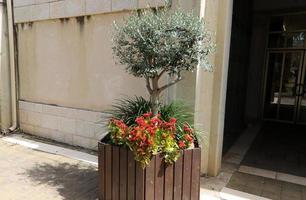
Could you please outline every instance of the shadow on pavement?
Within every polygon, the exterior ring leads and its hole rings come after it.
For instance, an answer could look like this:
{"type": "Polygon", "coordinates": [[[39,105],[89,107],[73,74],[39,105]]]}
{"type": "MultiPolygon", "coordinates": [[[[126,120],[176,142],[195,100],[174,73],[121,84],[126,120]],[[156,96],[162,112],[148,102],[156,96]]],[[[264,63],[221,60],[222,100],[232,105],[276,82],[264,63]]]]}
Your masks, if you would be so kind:
{"type": "Polygon", "coordinates": [[[34,168],[26,170],[25,175],[29,177],[33,181],[39,184],[47,184],[53,187],[57,188],[58,193],[66,200],[94,200],[98,198],[97,189],[98,191],[98,173],[96,168],[86,165],[62,163],[55,165],[47,164],[37,164],[34,168]]]}

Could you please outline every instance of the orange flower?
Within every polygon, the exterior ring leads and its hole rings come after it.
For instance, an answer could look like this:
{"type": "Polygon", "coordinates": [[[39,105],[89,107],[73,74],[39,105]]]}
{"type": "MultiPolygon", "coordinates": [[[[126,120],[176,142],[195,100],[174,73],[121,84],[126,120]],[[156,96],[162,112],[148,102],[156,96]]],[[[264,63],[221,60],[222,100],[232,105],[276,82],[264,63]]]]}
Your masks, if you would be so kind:
{"type": "Polygon", "coordinates": [[[186,141],[187,140],[188,142],[192,142],[193,140],[193,138],[188,134],[187,133],[184,137],[186,141]]]}

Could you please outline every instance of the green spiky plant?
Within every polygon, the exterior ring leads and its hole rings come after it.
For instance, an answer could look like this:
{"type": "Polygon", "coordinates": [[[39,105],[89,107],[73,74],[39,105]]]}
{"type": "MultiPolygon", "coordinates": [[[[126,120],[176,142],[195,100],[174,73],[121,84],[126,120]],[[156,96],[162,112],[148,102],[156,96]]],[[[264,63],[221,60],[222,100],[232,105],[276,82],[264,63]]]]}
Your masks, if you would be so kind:
{"type": "Polygon", "coordinates": [[[126,98],[116,100],[111,109],[107,110],[106,113],[110,114],[108,119],[106,120],[108,121],[112,118],[119,119],[123,120],[123,121],[126,125],[131,126],[136,124],[135,119],[136,121],[136,118],[144,114],[145,113],[150,112],[151,108],[151,103],[142,97],[138,97],[136,96],[134,97],[124,97],[126,98]]]}

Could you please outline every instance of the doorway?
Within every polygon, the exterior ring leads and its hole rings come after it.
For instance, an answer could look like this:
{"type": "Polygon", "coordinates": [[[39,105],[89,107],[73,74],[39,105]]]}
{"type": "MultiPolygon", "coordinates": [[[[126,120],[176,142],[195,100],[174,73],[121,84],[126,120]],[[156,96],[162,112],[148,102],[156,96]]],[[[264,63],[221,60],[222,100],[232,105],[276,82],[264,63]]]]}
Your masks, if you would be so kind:
{"type": "Polygon", "coordinates": [[[306,29],[306,14],[289,14],[291,15],[279,16],[272,16],[270,21],[266,62],[265,98],[264,101],[264,118],[267,120],[301,124],[306,124],[306,79],[305,81],[306,55],[305,35],[306,29]]]}

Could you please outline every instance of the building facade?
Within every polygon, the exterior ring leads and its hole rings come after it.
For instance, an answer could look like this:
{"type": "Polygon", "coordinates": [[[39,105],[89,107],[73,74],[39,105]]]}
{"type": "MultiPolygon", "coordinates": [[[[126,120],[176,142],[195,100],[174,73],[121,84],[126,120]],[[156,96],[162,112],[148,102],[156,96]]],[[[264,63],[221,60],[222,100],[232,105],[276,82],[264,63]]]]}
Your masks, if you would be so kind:
{"type": "MultiPolygon", "coordinates": [[[[112,54],[112,26],[114,21],[120,22],[134,10],[149,7],[163,7],[166,3],[161,0],[127,0],[123,1],[115,0],[13,0],[14,38],[15,51],[16,81],[9,77],[13,68],[9,53],[10,41],[9,27],[6,22],[10,17],[10,13],[6,16],[6,5],[2,4],[3,29],[1,63],[1,124],[4,131],[12,126],[13,98],[12,85],[16,86],[18,107],[17,124],[24,132],[73,145],[94,149],[97,147],[97,141],[107,133],[101,121],[105,115],[103,111],[109,108],[113,101],[125,95],[140,95],[147,96],[143,81],[126,74],[123,67],[116,64],[112,54]]],[[[205,17],[209,27],[215,34],[214,39],[218,47],[211,60],[216,69],[211,73],[200,70],[193,73],[187,73],[184,80],[167,92],[166,99],[182,99],[195,109],[195,123],[203,132],[205,140],[203,144],[202,165],[202,172],[217,175],[221,161],[227,72],[231,26],[232,1],[222,0],[206,1],[202,0],[186,1],[174,0],[171,5],[173,9],[181,8],[187,11],[193,10],[198,16],[205,17]]]]}
{"type": "MultiPolygon", "coordinates": [[[[73,145],[94,149],[97,147],[97,141],[107,133],[101,120],[105,115],[104,111],[117,99],[126,95],[138,95],[147,96],[143,80],[135,78],[125,73],[124,67],[116,64],[112,54],[112,25],[114,21],[120,22],[134,10],[165,5],[164,0],[13,0],[13,8],[15,39],[16,83],[8,78],[12,68],[9,56],[9,38],[7,33],[6,6],[2,4],[1,76],[1,123],[3,131],[11,126],[12,96],[9,92],[12,84],[17,86],[18,98],[18,125],[25,132],[73,145]]],[[[288,76],[288,81],[282,85],[288,88],[285,104],[278,100],[279,91],[274,91],[276,106],[272,103],[266,103],[265,99],[272,86],[267,78],[267,51],[274,55],[271,49],[267,48],[269,35],[279,33],[287,35],[288,31],[283,29],[272,32],[268,27],[273,16],[285,16],[302,13],[306,3],[302,0],[272,0],[268,1],[258,0],[254,1],[236,0],[173,0],[171,5],[172,9],[192,10],[206,21],[208,27],[214,34],[213,39],[216,45],[216,52],[209,58],[215,69],[211,73],[198,68],[197,72],[184,74],[185,79],[167,92],[165,99],[182,99],[194,108],[195,124],[203,133],[202,152],[202,174],[217,175],[221,167],[222,153],[225,141],[229,141],[249,125],[263,120],[265,112],[292,112],[302,114],[303,107],[294,103],[293,108],[287,109],[293,98],[302,103],[301,97],[287,95],[289,89],[294,90],[296,83],[288,76]]],[[[286,47],[301,51],[293,55],[290,62],[302,62],[304,46],[298,46],[304,39],[303,35],[297,35],[291,38],[292,45],[286,47]]],[[[303,18],[287,17],[292,25],[296,21],[301,22],[303,18]]],[[[299,85],[302,85],[302,75],[298,75],[299,85]]],[[[301,34],[306,27],[301,30],[293,29],[292,33],[297,31],[301,34]]],[[[303,67],[298,67],[299,74],[303,72],[303,67]]],[[[273,119],[281,120],[278,113],[273,119]]],[[[281,41],[281,35],[276,41],[281,41]]]]}

